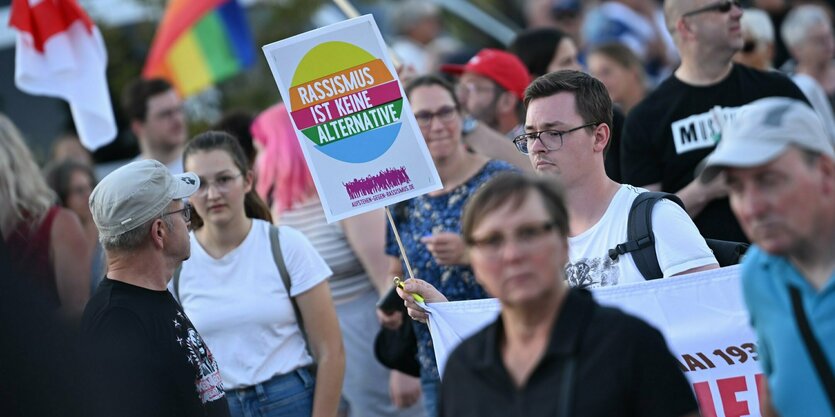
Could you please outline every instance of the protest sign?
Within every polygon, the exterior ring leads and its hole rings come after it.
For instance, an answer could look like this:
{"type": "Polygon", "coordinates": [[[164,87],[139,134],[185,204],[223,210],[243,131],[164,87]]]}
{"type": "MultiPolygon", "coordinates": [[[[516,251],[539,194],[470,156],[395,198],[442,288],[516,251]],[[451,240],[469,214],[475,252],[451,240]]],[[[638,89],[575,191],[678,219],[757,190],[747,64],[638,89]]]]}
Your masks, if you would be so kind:
{"type": "Polygon", "coordinates": [[[291,116],[292,122],[329,222],[335,221],[411,198],[441,188],[441,182],[396,73],[387,55],[387,50],[373,18],[367,15],[345,21],[266,45],[263,49],[283,100],[291,116]]]}
{"type": "MultiPolygon", "coordinates": [[[[749,323],[749,317],[742,298],[738,265],[684,276],[595,289],[591,291],[598,303],[618,308],[645,320],[663,333],[670,349],[693,388],[704,417],[760,416],[760,393],[766,381],[758,363],[755,334],[749,323]]],[[[498,316],[500,305],[496,299],[429,304],[429,325],[440,373],[448,355],[460,341],[492,322],[498,316]]]]}

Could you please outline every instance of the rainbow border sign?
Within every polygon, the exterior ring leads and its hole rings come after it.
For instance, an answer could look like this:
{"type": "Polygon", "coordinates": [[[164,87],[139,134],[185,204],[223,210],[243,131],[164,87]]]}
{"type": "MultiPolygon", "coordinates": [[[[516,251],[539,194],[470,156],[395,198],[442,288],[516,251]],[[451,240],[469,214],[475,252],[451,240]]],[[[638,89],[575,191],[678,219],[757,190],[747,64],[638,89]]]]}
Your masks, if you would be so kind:
{"type": "Polygon", "coordinates": [[[393,66],[388,58],[387,50],[372,15],[365,15],[266,45],[263,49],[282,98],[288,110],[325,211],[328,223],[408,199],[443,187],[393,66]]]}

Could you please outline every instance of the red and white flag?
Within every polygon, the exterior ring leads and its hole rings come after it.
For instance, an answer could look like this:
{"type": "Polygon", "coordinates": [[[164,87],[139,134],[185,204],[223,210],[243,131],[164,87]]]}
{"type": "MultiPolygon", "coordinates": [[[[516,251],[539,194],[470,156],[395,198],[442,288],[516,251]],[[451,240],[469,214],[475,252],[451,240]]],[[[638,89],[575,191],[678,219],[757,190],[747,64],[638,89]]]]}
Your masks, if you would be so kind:
{"type": "Polygon", "coordinates": [[[21,90],[30,94],[60,97],[69,103],[78,134],[83,145],[92,151],[112,141],[117,131],[106,78],[107,54],[101,34],[90,18],[78,4],[76,0],[13,0],[9,25],[17,29],[15,84],[21,90]]]}

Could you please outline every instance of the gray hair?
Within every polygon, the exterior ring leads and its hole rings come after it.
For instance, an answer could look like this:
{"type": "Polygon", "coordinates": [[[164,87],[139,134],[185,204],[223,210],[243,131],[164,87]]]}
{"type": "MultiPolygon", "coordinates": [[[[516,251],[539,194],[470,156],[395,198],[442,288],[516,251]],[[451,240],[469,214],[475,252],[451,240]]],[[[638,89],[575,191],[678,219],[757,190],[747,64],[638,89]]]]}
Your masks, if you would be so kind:
{"type": "Polygon", "coordinates": [[[775,40],[774,26],[768,14],[764,10],[753,8],[745,9],[740,21],[743,33],[750,33],[753,38],[758,42],[773,44],[775,40]]]}
{"type": "Polygon", "coordinates": [[[801,5],[792,9],[786,17],[781,26],[781,35],[784,42],[789,49],[797,47],[806,40],[807,32],[810,28],[818,24],[823,24],[832,25],[828,19],[826,12],[822,7],[814,5],[801,5]]]}
{"type": "Polygon", "coordinates": [[[150,220],[139,226],[124,233],[114,236],[108,236],[100,235],[99,239],[102,246],[106,251],[122,252],[127,251],[134,250],[142,246],[149,239],[148,235],[150,227],[154,221],[161,219],[169,230],[174,228],[174,224],[173,220],[163,214],[168,210],[170,205],[168,205],[157,215],[150,220]]]}

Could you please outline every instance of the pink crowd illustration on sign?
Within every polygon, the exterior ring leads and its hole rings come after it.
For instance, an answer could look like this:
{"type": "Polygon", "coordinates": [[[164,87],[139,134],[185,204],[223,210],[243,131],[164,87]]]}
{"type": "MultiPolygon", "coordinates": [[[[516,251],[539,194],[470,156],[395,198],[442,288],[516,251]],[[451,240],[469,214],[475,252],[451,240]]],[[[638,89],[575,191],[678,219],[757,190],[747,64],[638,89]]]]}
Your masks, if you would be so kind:
{"type": "Polygon", "coordinates": [[[412,182],[407,173],[405,167],[401,166],[400,168],[389,168],[381,171],[375,175],[369,175],[364,178],[355,179],[347,183],[343,183],[350,198],[355,199],[391,189],[412,182]]]}

